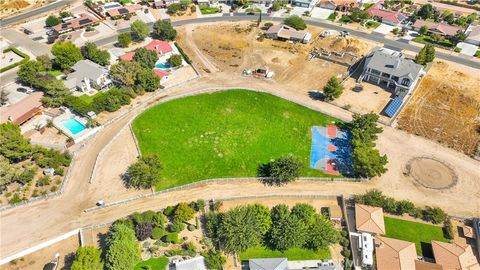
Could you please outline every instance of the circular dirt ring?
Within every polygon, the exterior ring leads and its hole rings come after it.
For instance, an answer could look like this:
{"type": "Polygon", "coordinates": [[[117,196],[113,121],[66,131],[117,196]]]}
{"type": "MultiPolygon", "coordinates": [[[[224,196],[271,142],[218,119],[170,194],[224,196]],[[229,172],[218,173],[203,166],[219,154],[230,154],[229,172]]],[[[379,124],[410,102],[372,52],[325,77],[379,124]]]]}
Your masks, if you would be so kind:
{"type": "Polygon", "coordinates": [[[407,175],[411,176],[420,184],[425,187],[433,189],[447,189],[453,187],[457,182],[457,176],[454,171],[450,166],[445,163],[435,159],[427,157],[419,157],[411,159],[408,163],[406,167],[407,171],[407,175]]]}

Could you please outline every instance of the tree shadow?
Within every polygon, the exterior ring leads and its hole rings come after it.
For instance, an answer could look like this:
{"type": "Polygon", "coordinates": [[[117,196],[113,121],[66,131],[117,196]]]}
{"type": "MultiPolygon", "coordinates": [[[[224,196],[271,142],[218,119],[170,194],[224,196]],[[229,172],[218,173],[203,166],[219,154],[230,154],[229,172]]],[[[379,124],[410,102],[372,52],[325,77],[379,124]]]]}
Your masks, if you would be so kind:
{"type": "Polygon", "coordinates": [[[123,184],[126,187],[124,188],[130,189],[132,187],[130,183],[130,178],[127,173],[123,173],[119,175],[122,180],[123,184]]]}
{"type": "Polygon", "coordinates": [[[325,98],[323,94],[323,93],[316,91],[310,91],[309,90],[308,95],[312,100],[316,100],[323,101],[325,100],[325,98]]]}
{"type": "Polygon", "coordinates": [[[262,178],[259,180],[266,186],[281,186],[281,184],[271,177],[271,163],[262,163],[264,164],[260,164],[257,169],[257,177],[258,177],[262,178]]]}
{"type": "Polygon", "coordinates": [[[71,253],[69,253],[64,256],[64,266],[60,269],[64,270],[71,269],[71,267],[75,258],[75,253],[73,252],[71,253]]]}
{"type": "Polygon", "coordinates": [[[431,243],[421,242],[421,248],[423,257],[434,258],[433,251],[433,249],[431,243]]]}

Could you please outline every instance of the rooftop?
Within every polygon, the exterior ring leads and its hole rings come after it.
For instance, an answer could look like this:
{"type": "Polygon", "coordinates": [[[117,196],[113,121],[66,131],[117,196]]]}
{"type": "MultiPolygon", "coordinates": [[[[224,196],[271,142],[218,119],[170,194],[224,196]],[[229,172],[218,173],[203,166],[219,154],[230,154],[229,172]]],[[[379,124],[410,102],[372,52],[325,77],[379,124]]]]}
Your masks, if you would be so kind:
{"type": "Polygon", "coordinates": [[[358,231],[368,232],[372,233],[381,234],[385,234],[385,226],[384,222],[383,209],[378,207],[374,207],[360,204],[355,204],[355,213],[356,227],[358,231]]]}
{"type": "Polygon", "coordinates": [[[299,31],[293,28],[286,25],[280,24],[270,27],[266,32],[266,34],[277,34],[278,37],[283,38],[289,39],[290,38],[303,39],[308,33],[303,31],[299,31]]]}
{"type": "Polygon", "coordinates": [[[415,245],[416,244],[409,242],[390,238],[378,236],[375,239],[375,245],[377,266],[377,270],[410,270],[415,269],[415,261],[417,257],[415,245]]]}
{"type": "Polygon", "coordinates": [[[41,100],[43,96],[43,92],[34,92],[27,97],[12,105],[0,108],[0,123],[3,123],[11,121],[12,122],[19,125],[23,123],[41,111],[42,104],[41,100]]]}
{"type": "Polygon", "coordinates": [[[79,18],[73,19],[69,21],[68,22],[53,26],[53,29],[58,32],[68,29],[75,29],[89,25],[98,22],[99,20],[95,17],[89,14],[83,13],[84,14],[80,14],[79,18]]]}
{"type": "Polygon", "coordinates": [[[193,258],[185,260],[175,263],[175,269],[178,270],[207,270],[206,265],[205,267],[204,257],[202,256],[198,256],[193,258]]]}
{"type": "Polygon", "coordinates": [[[252,270],[284,270],[288,269],[288,262],[287,258],[261,258],[259,259],[250,259],[249,262],[249,269],[252,270]]]}
{"type": "Polygon", "coordinates": [[[374,6],[368,9],[368,13],[372,16],[381,18],[392,22],[396,24],[398,24],[402,22],[406,17],[401,13],[397,11],[393,11],[384,9],[383,8],[380,2],[374,6]]]}
{"type": "Polygon", "coordinates": [[[436,31],[442,33],[443,35],[454,36],[458,31],[462,31],[462,28],[454,26],[449,25],[445,23],[440,23],[432,22],[421,20],[416,20],[414,24],[413,25],[414,28],[418,29],[422,27],[422,26],[426,26],[430,31],[436,31]]]}
{"type": "Polygon", "coordinates": [[[413,80],[419,76],[423,69],[421,65],[417,64],[412,60],[406,59],[401,52],[392,50],[385,48],[376,48],[371,51],[367,57],[365,65],[370,68],[399,77],[408,77],[413,80]]]}
{"type": "Polygon", "coordinates": [[[454,270],[458,269],[475,270],[479,270],[480,268],[479,262],[474,254],[471,246],[454,243],[447,243],[436,241],[432,241],[432,246],[436,263],[442,265],[444,270],[454,270]]]}

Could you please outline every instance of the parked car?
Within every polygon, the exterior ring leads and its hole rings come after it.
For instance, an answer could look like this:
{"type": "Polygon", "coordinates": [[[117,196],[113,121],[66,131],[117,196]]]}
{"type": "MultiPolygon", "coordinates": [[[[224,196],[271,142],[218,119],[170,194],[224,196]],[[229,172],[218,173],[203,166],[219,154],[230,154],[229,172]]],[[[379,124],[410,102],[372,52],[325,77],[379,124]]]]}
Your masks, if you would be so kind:
{"type": "Polygon", "coordinates": [[[21,87],[19,87],[18,89],[17,87],[17,91],[23,93],[30,94],[34,92],[32,89],[28,89],[21,87]]]}

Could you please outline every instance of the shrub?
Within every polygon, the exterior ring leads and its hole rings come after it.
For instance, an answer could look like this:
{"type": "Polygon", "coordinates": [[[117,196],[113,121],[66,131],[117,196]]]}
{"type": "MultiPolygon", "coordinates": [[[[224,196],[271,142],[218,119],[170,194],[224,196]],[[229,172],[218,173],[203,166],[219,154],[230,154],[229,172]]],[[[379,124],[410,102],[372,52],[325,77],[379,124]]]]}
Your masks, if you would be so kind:
{"type": "Polygon", "coordinates": [[[450,218],[448,218],[445,222],[443,229],[444,237],[450,240],[453,240],[454,238],[453,225],[450,218]]]}
{"type": "Polygon", "coordinates": [[[139,241],[143,241],[150,237],[152,234],[152,224],[149,222],[144,222],[146,223],[141,223],[136,225],[135,228],[135,235],[139,241]]]}
{"type": "Polygon", "coordinates": [[[307,26],[302,18],[296,15],[294,15],[289,17],[284,20],[284,24],[289,26],[297,30],[302,30],[306,29],[307,26]]]}
{"type": "Polygon", "coordinates": [[[11,199],[9,200],[9,204],[14,204],[22,202],[25,199],[21,197],[20,196],[18,193],[15,193],[11,199]]]}
{"type": "Polygon", "coordinates": [[[349,258],[351,254],[351,253],[350,249],[343,249],[341,252],[341,253],[344,257],[349,258]]]}
{"type": "Polygon", "coordinates": [[[187,227],[188,230],[190,231],[194,231],[196,228],[196,226],[191,224],[190,223],[187,227]]]}
{"type": "Polygon", "coordinates": [[[177,220],[175,220],[170,224],[168,226],[168,231],[171,232],[175,232],[177,233],[183,231],[185,228],[185,224],[177,220]]]}
{"type": "Polygon", "coordinates": [[[433,207],[427,206],[423,211],[423,219],[432,223],[437,224],[441,223],[445,221],[447,217],[447,215],[441,208],[437,207],[433,207]]]}
{"type": "Polygon", "coordinates": [[[171,243],[174,244],[178,244],[180,242],[178,237],[178,233],[170,233],[168,234],[164,236],[163,236],[162,240],[165,242],[171,243]]]}
{"type": "Polygon", "coordinates": [[[61,23],[61,21],[58,17],[51,15],[48,17],[47,18],[45,22],[46,26],[51,27],[52,27],[61,23]]]}
{"type": "Polygon", "coordinates": [[[39,178],[36,183],[35,185],[36,187],[40,187],[45,186],[50,184],[50,177],[48,176],[44,176],[40,178],[39,178]]]}
{"type": "Polygon", "coordinates": [[[174,67],[177,67],[182,65],[182,59],[181,55],[177,54],[173,54],[173,56],[172,54],[168,60],[167,60],[170,65],[174,67]]]}
{"type": "Polygon", "coordinates": [[[156,227],[152,230],[151,234],[151,238],[157,240],[162,238],[165,234],[165,230],[162,228],[156,227]]]}
{"type": "Polygon", "coordinates": [[[188,56],[178,44],[177,42],[174,42],[175,47],[176,47],[182,56],[188,64],[191,64],[192,63],[190,58],[188,56]]]}
{"type": "Polygon", "coordinates": [[[175,207],[171,206],[167,206],[164,210],[164,212],[163,212],[165,216],[170,217],[172,216],[175,209],[175,207]]]}
{"type": "Polygon", "coordinates": [[[301,169],[303,168],[303,164],[294,157],[292,156],[284,156],[286,157],[281,157],[267,164],[262,164],[258,169],[258,175],[262,177],[268,177],[262,181],[267,184],[272,185],[278,185],[278,186],[286,184],[294,180],[299,177],[301,169]]]}
{"type": "Polygon", "coordinates": [[[331,21],[335,21],[337,16],[337,14],[338,13],[334,12],[330,14],[327,19],[331,21]]]}
{"type": "Polygon", "coordinates": [[[349,16],[343,15],[342,16],[340,19],[341,22],[345,23],[349,23],[351,22],[351,18],[349,16]]]}

